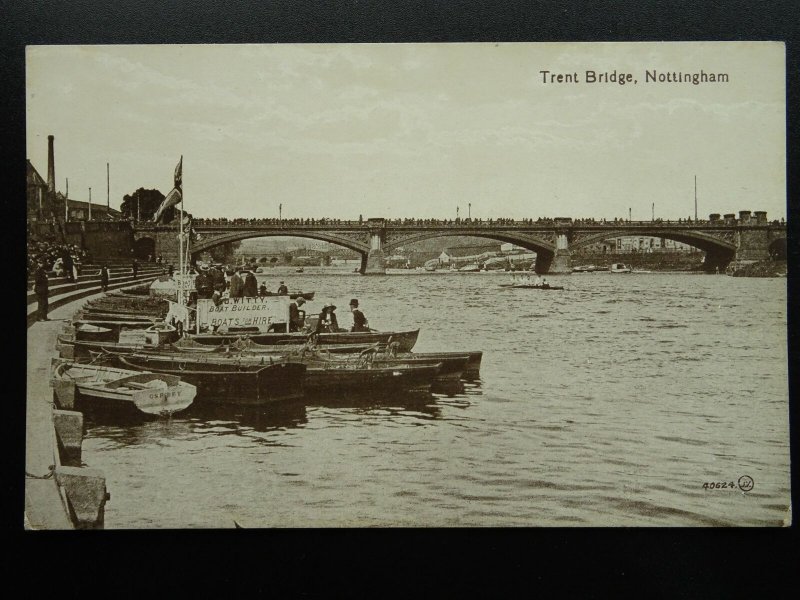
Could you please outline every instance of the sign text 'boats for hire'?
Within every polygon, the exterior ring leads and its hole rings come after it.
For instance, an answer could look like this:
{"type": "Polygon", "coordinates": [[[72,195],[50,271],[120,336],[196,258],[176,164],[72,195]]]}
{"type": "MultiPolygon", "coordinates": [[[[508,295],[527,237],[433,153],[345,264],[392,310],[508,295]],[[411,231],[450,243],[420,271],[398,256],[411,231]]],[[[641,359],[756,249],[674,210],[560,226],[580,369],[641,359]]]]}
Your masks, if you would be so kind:
{"type": "Polygon", "coordinates": [[[231,327],[256,327],[262,332],[266,332],[273,323],[289,323],[289,299],[287,295],[280,297],[250,298],[233,298],[223,299],[218,305],[209,299],[199,299],[197,304],[198,314],[198,321],[201,328],[205,326],[216,328],[223,331],[231,327]]]}

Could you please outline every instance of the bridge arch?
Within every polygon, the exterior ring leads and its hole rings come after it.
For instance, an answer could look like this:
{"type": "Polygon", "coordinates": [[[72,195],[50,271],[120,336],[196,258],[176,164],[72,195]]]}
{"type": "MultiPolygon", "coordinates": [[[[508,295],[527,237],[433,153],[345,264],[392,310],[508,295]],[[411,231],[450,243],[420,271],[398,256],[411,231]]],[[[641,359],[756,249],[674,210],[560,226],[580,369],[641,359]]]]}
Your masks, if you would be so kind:
{"type": "Polygon", "coordinates": [[[156,240],[152,237],[144,236],[135,239],[133,247],[135,257],[140,260],[146,260],[150,257],[155,257],[156,240]]]}
{"type": "Polygon", "coordinates": [[[231,232],[211,237],[204,237],[214,235],[200,230],[201,239],[193,244],[190,251],[193,256],[222,244],[260,237],[302,237],[332,243],[356,251],[363,255],[369,253],[369,243],[360,242],[351,238],[323,231],[289,230],[261,231],[256,230],[231,232]]]}
{"type": "Polygon", "coordinates": [[[768,252],[770,256],[774,260],[787,260],[787,238],[783,237],[784,238],[777,238],[771,242],[768,248],[768,252]]]}
{"type": "Polygon", "coordinates": [[[585,236],[570,244],[570,249],[573,250],[611,238],[622,237],[655,237],[669,239],[690,245],[707,252],[729,251],[736,252],[736,244],[732,241],[728,241],[701,231],[691,231],[664,229],[655,227],[651,229],[621,230],[605,231],[585,236]]]}
{"type": "Polygon", "coordinates": [[[575,250],[608,239],[618,237],[655,237],[668,239],[693,246],[705,252],[704,269],[711,272],[724,269],[736,255],[737,247],[734,241],[715,236],[707,232],[694,230],[679,230],[657,227],[650,228],[639,228],[635,230],[625,229],[600,232],[584,236],[570,245],[570,250],[575,250]]]}
{"type": "Polygon", "coordinates": [[[460,230],[435,230],[418,233],[387,242],[384,246],[385,251],[391,252],[399,247],[433,238],[458,236],[462,237],[466,236],[484,238],[507,243],[511,243],[538,253],[551,254],[555,252],[555,245],[530,234],[502,231],[476,231],[468,229],[460,230]]]}

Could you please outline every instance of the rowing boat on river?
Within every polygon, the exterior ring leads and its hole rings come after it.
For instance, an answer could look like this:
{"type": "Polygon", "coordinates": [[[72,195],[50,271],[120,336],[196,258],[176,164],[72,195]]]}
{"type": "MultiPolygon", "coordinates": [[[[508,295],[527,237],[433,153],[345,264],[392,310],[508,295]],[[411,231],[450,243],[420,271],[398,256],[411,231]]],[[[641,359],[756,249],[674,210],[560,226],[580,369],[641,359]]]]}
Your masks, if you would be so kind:
{"type": "MultiPolygon", "coordinates": [[[[447,368],[447,359],[467,356],[468,360],[461,375],[462,380],[475,380],[479,378],[483,351],[423,352],[403,352],[398,350],[398,345],[377,343],[375,344],[327,344],[315,349],[332,354],[351,354],[360,353],[366,350],[375,350],[379,352],[386,352],[389,348],[389,357],[408,358],[440,359],[444,361],[447,368]]],[[[241,338],[232,343],[213,346],[198,343],[189,338],[183,338],[169,345],[165,349],[186,352],[231,352],[242,351],[252,354],[272,354],[295,353],[309,348],[308,344],[265,345],[259,344],[248,338],[241,338]]],[[[110,345],[105,345],[111,349],[110,345]]]]}
{"type": "Polygon", "coordinates": [[[551,290],[562,290],[565,288],[562,286],[551,286],[548,284],[525,284],[519,283],[517,284],[498,284],[502,287],[510,288],[515,289],[528,289],[551,290]]]}
{"type": "Polygon", "coordinates": [[[306,366],[297,362],[276,362],[261,364],[245,364],[233,362],[186,360],[142,354],[128,354],[115,357],[125,366],[133,369],[175,375],[197,387],[200,400],[225,403],[263,405],[302,397],[306,366]]]}
{"type": "Polygon", "coordinates": [[[176,375],[129,370],[104,366],[82,364],[54,359],[53,366],[52,384],[58,395],[70,394],[73,400],[80,402],[90,402],[99,407],[127,405],[134,407],[143,413],[151,415],[169,415],[184,409],[191,405],[197,392],[196,386],[183,381],[176,375]]]}
{"type": "Polygon", "coordinates": [[[267,292],[262,296],[269,297],[277,297],[288,296],[290,299],[295,300],[300,297],[305,298],[303,299],[310,301],[314,299],[315,293],[314,291],[311,292],[293,291],[285,294],[274,292],[267,292]]]}
{"type": "MultiPolygon", "coordinates": [[[[351,344],[372,345],[377,343],[386,344],[390,342],[398,342],[398,351],[406,352],[411,350],[416,343],[419,333],[419,329],[405,331],[391,331],[383,332],[372,330],[365,332],[348,332],[322,333],[318,334],[318,345],[325,346],[331,344],[351,344]]],[[[292,344],[299,345],[306,342],[309,334],[302,332],[282,333],[240,332],[225,333],[204,333],[196,334],[188,333],[184,334],[187,338],[199,343],[217,346],[221,344],[230,344],[241,338],[247,338],[258,344],[265,345],[281,345],[292,344]]]]}
{"type": "Polygon", "coordinates": [[[552,286],[538,277],[535,280],[531,278],[530,274],[524,273],[526,274],[513,275],[510,283],[498,284],[502,287],[518,289],[556,290],[564,290],[563,286],[552,286]]]}
{"type": "Polygon", "coordinates": [[[239,375],[282,365],[298,365],[303,367],[302,384],[304,393],[380,392],[403,390],[429,390],[442,368],[442,362],[414,364],[397,360],[393,363],[373,363],[349,360],[326,360],[316,356],[290,357],[203,355],[187,355],[139,353],[131,355],[117,355],[116,359],[125,365],[160,372],[180,373],[182,378],[196,383],[201,390],[202,379],[225,379],[224,376],[210,374],[239,375]],[[202,378],[194,373],[205,373],[202,378]]]}

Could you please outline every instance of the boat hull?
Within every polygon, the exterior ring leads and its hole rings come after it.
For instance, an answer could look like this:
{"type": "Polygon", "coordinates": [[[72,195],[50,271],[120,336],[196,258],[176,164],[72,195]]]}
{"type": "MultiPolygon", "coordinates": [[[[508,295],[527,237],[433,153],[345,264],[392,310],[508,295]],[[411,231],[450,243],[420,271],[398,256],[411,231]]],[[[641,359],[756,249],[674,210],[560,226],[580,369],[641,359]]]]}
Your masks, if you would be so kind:
{"type": "Polygon", "coordinates": [[[173,357],[161,357],[149,355],[122,355],[117,357],[121,363],[131,368],[142,369],[158,373],[178,375],[183,380],[196,386],[198,391],[198,400],[231,404],[262,405],[301,398],[303,394],[303,383],[306,366],[295,362],[282,362],[264,366],[217,362],[204,364],[194,361],[183,361],[173,357]]]}
{"type": "Polygon", "coordinates": [[[501,284],[499,286],[514,289],[534,289],[546,291],[551,290],[562,290],[565,288],[562,286],[552,286],[548,285],[546,286],[531,284],[501,284]]]}
{"type": "Polygon", "coordinates": [[[298,291],[296,292],[290,292],[287,294],[281,294],[274,292],[268,292],[263,296],[268,297],[283,297],[288,296],[290,299],[295,300],[301,297],[309,301],[313,300],[316,292],[304,292],[298,291]]]}
{"type": "Polygon", "coordinates": [[[406,356],[415,357],[422,357],[435,360],[448,358],[454,356],[462,357],[466,355],[468,359],[461,373],[461,379],[469,381],[479,379],[483,351],[467,351],[465,352],[436,352],[412,353],[397,355],[400,357],[406,356]]]}
{"type": "Polygon", "coordinates": [[[54,388],[64,390],[66,386],[73,389],[75,402],[82,408],[98,409],[133,408],[144,414],[155,416],[170,415],[188,408],[194,401],[197,391],[195,386],[172,375],[92,365],[86,365],[64,361],[56,361],[52,382],[54,388]]]}
{"type": "Polygon", "coordinates": [[[344,393],[371,393],[391,391],[429,391],[437,376],[440,369],[440,363],[431,365],[376,366],[358,369],[332,366],[322,367],[311,367],[307,370],[304,386],[307,395],[338,395],[344,393]]]}
{"type": "MultiPolygon", "coordinates": [[[[410,331],[398,332],[347,332],[325,333],[319,334],[317,342],[321,347],[330,344],[354,344],[359,345],[386,344],[390,342],[397,342],[399,351],[410,351],[416,343],[419,333],[419,329],[410,331]]],[[[307,341],[308,333],[259,333],[249,334],[245,333],[233,334],[185,334],[188,338],[199,343],[212,345],[229,344],[234,342],[241,338],[245,338],[261,345],[271,345],[302,344],[307,341]]]]}

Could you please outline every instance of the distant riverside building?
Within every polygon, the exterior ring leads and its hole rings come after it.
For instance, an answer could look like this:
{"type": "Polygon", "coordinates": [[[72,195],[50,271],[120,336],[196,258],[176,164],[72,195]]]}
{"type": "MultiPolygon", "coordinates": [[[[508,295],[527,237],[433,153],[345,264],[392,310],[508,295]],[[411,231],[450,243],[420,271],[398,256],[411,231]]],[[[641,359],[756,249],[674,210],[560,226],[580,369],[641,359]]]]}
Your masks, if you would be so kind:
{"type": "Polygon", "coordinates": [[[26,176],[27,190],[27,197],[26,212],[28,221],[40,221],[51,220],[53,217],[53,207],[52,200],[48,192],[48,185],[28,159],[27,162],[27,172],[26,176]]]}
{"type": "MultiPolygon", "coordinates": [[[[68,217],[69,221],[80,221],[89,219],[89,203],[85,201],[66,199],[62,193],[58,192],[56,195],[55,207],[56,205],[57,215],[63,217],[65,202],[67,205],[68,217]]],[[[124,219],[121,212],[105,205],[92,202],[91,215],[92,220],[118,221],[124,219]]]]}
{"type": "Polygon", "coordinates": [[[694,252],[698,250],[693,246],[666,238],[642,236],[623,236],[612,239],[606,240],[586,246],[579,251],[583,253],[618,253],[641,252],[647,253],[652,252],[694,252]]]}
{"type": "MultiPolygon", "coordinates": [[[[68,198],[61,192],[57,192],[55,184],[54,149],[54,136],[48,136],[48,181],[44,180],[28,158],[26,162],[26,216],[29,223],[45,222],[82,221],[89,220],[89,202],[68,198]]],[[[122,213],[105,205],[92,202],[91,209],[91,221],[122,220],[122,213]]]]}

